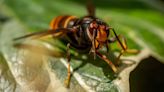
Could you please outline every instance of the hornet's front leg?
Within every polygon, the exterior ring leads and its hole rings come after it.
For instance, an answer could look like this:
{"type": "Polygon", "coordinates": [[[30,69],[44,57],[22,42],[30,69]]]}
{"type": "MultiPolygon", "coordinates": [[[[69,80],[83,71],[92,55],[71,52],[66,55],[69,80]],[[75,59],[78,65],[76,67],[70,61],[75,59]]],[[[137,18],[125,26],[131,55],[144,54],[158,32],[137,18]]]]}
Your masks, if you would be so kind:
{"type": "Polygon", "coordinates": [[[128,49],[128,48],[125,37],[121,36],[120,34],[118,37],[114,29],[112,28],[111,28],[114,33],[115,36],[116,37],[109,40],[110,44],[112,42],[118,41],[118,43],[121,47],[122,49],[119,54],[117,58],[116,59],[116,65],[120,65],[121,64],[120,59],[120,58],[124,53],[128,53],[135,54],[139,53],[139,50],[133,49],[128,49]]]}
{"type": "Polygon", "coordinates": [[[115,65],[104,55],[103,55],[97,51],[96,50],[96,54],[102,59],[111,67],[115,74],[116,72],[117,74],[117,69],[115,65]]]}

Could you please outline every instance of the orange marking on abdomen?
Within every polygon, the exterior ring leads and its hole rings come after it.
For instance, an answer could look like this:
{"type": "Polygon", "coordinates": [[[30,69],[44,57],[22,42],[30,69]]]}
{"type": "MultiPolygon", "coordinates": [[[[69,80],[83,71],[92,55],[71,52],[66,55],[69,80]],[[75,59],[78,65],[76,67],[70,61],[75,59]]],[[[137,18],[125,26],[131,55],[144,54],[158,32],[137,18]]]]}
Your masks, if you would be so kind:
{"type": "Polygon", "coordinates": [[[57,29],[58,28],[58,24],[60,21],[64,16],[59,16],[55,18],[51,21],[50,26],[51,29],[57,29]]]}
{"type": "Polygon", "coordinates": [[[73,18],[77,18],[74,16],[59,16],[55,18],[51,21],[50,26],[51,29],[58,29],[59,27],[59,25],[61,25],[60,28],[63,27],[63,28],[67,28],[67,26],[70,20],[75,19],[73,18]]]}
{"type": "Polygon", "coordinates": [[[65,20],[64,27],[65,29],[70,21],[71,20],[76,18],[76,16],[70,16],[65,20]]]}

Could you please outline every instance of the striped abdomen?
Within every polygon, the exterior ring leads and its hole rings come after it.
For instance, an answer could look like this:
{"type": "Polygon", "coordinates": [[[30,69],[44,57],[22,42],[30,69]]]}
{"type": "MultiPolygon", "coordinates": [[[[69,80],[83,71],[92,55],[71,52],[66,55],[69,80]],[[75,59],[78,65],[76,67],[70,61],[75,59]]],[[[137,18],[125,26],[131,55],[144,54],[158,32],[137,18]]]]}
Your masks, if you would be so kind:
{"type": "Polygon", "coordinates": [[[51,21],[50,25],[51,29],[65,28],[69,28],[73,26],[75,21],[76,20],[77,20],[76,16],[59,16],[55,18],[51,21]]]}
{"type": "MultiPolygon", "coordinates": [[[[76,31],[72,32],[71,31],[66,34],[66,37],[61,38],[62,40],[67,42],[71,44],[71,46],[79,50],[84,50],[82,51],[87,50],[90,48],[91,43],[87,38],[87,36],[85,32],[86,32],[85,29],[86,29],[85,26],[86,26],[84,22],[83,24],[81,25],[84,26],[84,30],[82,26],[82,28],[83,29],[78,29],[78,27],[76,31]],[[79,34],[82,33],[81,35],[79,34]]],[[[50,25],[51,29],[55,29],[53,30],[60,28],[73,28],[75,26],[80,25],[75,23],[80,20],[76,17],[74,16],[59,16],[55,18],[51,21],[50,25]]],[[[60,31],[62,31],[61,29],[60,31]]]]}

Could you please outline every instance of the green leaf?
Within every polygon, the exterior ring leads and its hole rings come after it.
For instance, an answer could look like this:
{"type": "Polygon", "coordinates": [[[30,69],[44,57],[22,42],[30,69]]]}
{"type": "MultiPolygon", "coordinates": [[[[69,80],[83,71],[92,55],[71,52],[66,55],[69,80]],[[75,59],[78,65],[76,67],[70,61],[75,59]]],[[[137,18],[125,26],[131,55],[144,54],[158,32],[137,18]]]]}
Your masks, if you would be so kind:
{"type": "Polygon", "coordinates": [[[0,72],[1,70],[0,75],[0,91],[3,91],[1,92],[6,91],[15,92],[17,87],[17,83],[14,76],[13,75],[6,61],[1,53],[0,54],[0,72]]]}
{"type": "MultiPolygon", "coordinates": [[[[73,76],[71,80],[71,86],[69,90],[79,92],[80,90],[84,91],[86,90],[102,92],[117,92],[124,89],[124,85],[127,85],[128,81],[129,72],[133,70],[137,64],[142,60],[140,59],[146,58],[149,54],[156,58],[160,61],[164,63],[164,50],[162,46],[164,45],[164,31],[163,24],[164,26],[163,16],[160,12],[153,10],[149,8],[142,2],[136,1],[135,4],[142,4],[142,8],[135,6],[132,9],[122,8],[123,6],[116,7],[113,5],[121,5],[114,1],[102,1],[104,4],[99,4],[100,1],[94,0],[95,5],[99,6],[97,8],[96,15],[107,22],[110,26],[114,28],[118,34],[121,34],[127,38],[127,43],[129,48],[141,50],[141,53],[132,57],[128,55],[122,58],[129,58],[137,62],[134,66],[128,66],[132,68],[124,67],[128,65],[126,64],[118,68],[121,70],[119,75],[123,77],[121,80],[127,80],[126,84],[123,82],[119,85],[120,80],[117,79],[112,71],[109,67],[104,61],[99,59],[98,56],[95,61],[92,56],[87,54],[79,54],[75,50],[71,50],[72,56],[71,63],[71,67],[74,71],[73,76]],[[110,5],[107,4],[110,3],[110,5]]],[[[19,51],[12,47],[14,43],[12,41],[13,38],[22,36],[29,32],[36,32],[43,29],[48,29],[50,21],[55,17],[59,15],[74,15],[80,17],[85,16],[86,14],[85,6],[83,1],[77,1],[73,0],[69,1],[63,0],[48,0],[50,1],[42,0],[27,0],[29,1],[21,0],[5,0],[0,7],[12,20],[3,26],[3,30],[0,34],[1,48],[2,54],[6,55],[5,59],[6,58],[16,57],[13,55],[19,55],[17,59],[24,57],[23,61],[28,61],[25,59],[32,57],[27,54],[19,54],[19,51]],[[4,41],[1,39],[5,39],[4,41]]],[[[47,79],[43,80],[42,83],[45,82],[45,85],[41,85],[38,87],[36,85],[32,85],[36,88],[42,87],[44,91],[49,90],[50,86],[46,86],[52,83],[54,84],[52,76],[54,74],[60,81],[60,86],[65,90],[62,85],[67,75],[67,64],[66,59],[53,57],[48,57],[48,64],[43,64],[44,59],[38,60],[37,57],[41,56],[36,54],[36,62],[37,61],[42,61],[37,64],[35,61],[30,59],[29,61],[31,61],[30,66],[34,70],[32,76],[28,75],[29,77],[25,78],[26,82],[34,78],[32,77],[39,76],[46,77],[47,79]],[[33,64],[38,66],[35,67],[34,68],[33,64]],[[48,65],[48,69],[44,66],[48,65]],[[41,70],[43,72],[36,73],[41,70]]],[[[48,39],[41,42],[41,43],[50,44],[55,51],[58,47],[61,49],[60,52],[65,53],[66,49],[66,45],[57,40],[48,39]]],[[[106,55],[112,60],[110,61],[115,61],[117,53],[112,52],[119,49],[115,43],[110,45],[111,47],[111,51],[110,55],[106,55]]],[[[130,5],[134,3],[134,2],[126,0],[127,7],[133,7],[130,5]]],[[[8,58],[6,62],[13,61],[8,58]]],[[[24,62],[25,67],[29,63],[24,62]]],[[[29,39],[26,43],[30,43],[29,39]]],[[[102,53],[105,54],[103,50],[102,53]]],[[[31,72],[33,70],[28,70],[31,72]]],[[[39,83],[38,81],[34,83],[39,83]]],[[[123,0],[120,1],[123,3],[123,0]]]]}

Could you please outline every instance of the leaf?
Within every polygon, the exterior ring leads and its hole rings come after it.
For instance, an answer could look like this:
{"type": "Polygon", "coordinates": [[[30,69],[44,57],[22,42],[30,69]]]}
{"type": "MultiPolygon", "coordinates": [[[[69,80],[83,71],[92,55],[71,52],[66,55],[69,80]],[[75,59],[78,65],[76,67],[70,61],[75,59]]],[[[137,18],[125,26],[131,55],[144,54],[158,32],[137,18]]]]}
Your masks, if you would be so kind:
{"type": "MultiPolygon", "coordinates": [[[[2,30],[0,36],[1,42],[0,40],[0,45],[1,49],[0,50],[3,54],[6,61],[1,61],[0,65],[3,66],[0,70],[2,71],[2,82],[6,82],[8,83],[8,80],[12,80],[11,79],[10,76],[12,77],[12,79],[15,81],[11,81],[11,83],[14,84],[14,87],[8,88],[9,87],[5,88],[10,84],[2,84],[1,85],[5,87],[2,90],[6,90],[4,89],[11,90],[8,92],[23,92],[21,91],[27,92],[31,91],[32,92],[37,92],[35,91],[44,92],[51,92],[55,91],[51,89],[62,90],[65,92],[66,89],[63,87],[57,78],[55,80],[55,75],[49,70],[47,68],[46,56],[45,56],[43,47],[40,46],[44,45],[36,41],[34,41],[28,42],[28,46],[31,46],[31,48],[23,49],[18,49],[14,48],[13,38],[22,33],[24,29],[19,22],[16,22],[16,20],[12,20],[12,21],[6,23],[2,28],[2,30]],[[51,84],[51,80],[56,81],[52,83],[51,84]],[[10,30],[12,28],[12,29],[12,33],[11,30],[9,33],[9,28],[10,30]],[[4,76],[6,79],[5,81],[3,78],[4,76]],[[2,39],[5,39],[5,41],[2,41],[2,39]],[[33,53],[31,53],[31,50],[33,50],[33,53]],[[10,75],[9,77],[8,71],[9,71],[10,75]],[[33,42],[33,45],[30,45],[30,43],[32,44],[33,42]],[[17,33],[19,34],[15,34],[15,33],[17,33]],[[11,75],[12,74],[14,75],[11,76],[11,75]],[[54,83],[57,83],[57,86],[56,84],[54,83]],[[16,28],[13,28],[12,27],[14,27],[16,28]],[[13,34],[14,32],[14,35],[11,34],[13,34]]],[[[52,55],[56,55],[58,54],[54,54],[52,55]]],[[[26,45],[21,45],[24,46],[26,45]]]]}
{"type": "Polygon", "coordinates": [[[8,91],[12,92],[15,92],[17,87],[17,83],[8,65],[2,54],[0,54],[0,91],[5,92],[3,91],[10,92],[8,91]]]}
{"type": "MultiPolygon", "coordinates": [[[[117,8],[110,7],[114,1],[108,6],[109,1],[106,1],[106,7],[100,4],[98,0],[95,0],[95,4],[97,5],[97,16],[105,20],[111,26],[115,29],[118,34],[123,34],[127,39],[128,44],[129,48],[135,48],[141,50],[141,53],[135,56],[126,56],[122,59],[127,58],[136,62],[137,63],[131,66],[127,64],[123,65],[120,69],[121,71],[119,75],[123,78],[119,81],[112,72],[108,65],[102,60],[98,59],[94,60],[92,56],[87,55],[79,54],[74,50],[71,50],[72,54],[73,54],[71,62],[72,70],[74,70],[72,79],[71,80],[71,86],[69,90],[78,92],[81,91],[91,91],[89,92],[95,91],[102,92],[107,91],[118,92],[120,88],[120,90],[127,92],[128,90],[128,78],[129,74],[143,58],[145,58],[150,55],[158,59],[162,62],[164,62],[164,50],[162,46],[164,45],[163,30],[163,21],[160,19],[164,18],[157,12],[146,7],[145,3],[138,2],[135,4],[142,4],[143,10],[139,7],[135,7],[132,9],[122,9],[121,6],[117,8]],[[146,11],[149,16],[144,16],[146,11]]],[[[25,59],[32,57],[28,54],[20,54],[15,49],[11,47],[13,43],[11,40],[12,38],[17,37],[24,35],[26,31],[31,32],[36,32],[40,30],[49,28],[48,25],[51,20],[55,17],[59,15],[75,15],[79,17],[86,15],[86,11],[82,1],[78,1],[52,0],[47,1],[41,0],[40,1],[36,0],[30,0],[26,1],[20,0],[6,0],[3,4],[5,12],[10,12],[10,16],[15,20],[12,21],[19,25],[10,26],[10,30],[7,25],[7,27],[5,27],[7,31],[3,33],[2,38],[6,36],[6,40],[1,44],[3,54],[4,54],[8,57],[15,57],[14,54],[19,55],[18,59],[22,57],[27,58],[25,59]],[[9,41],[7,37],[13,34],[9,41]],[[9,43],[4,46],[5,42],[9,43]],[[16,31],[10,31],[11,29],[16,31]]],[[[66,59],[60,58],[56,58],[48,57],[48,68],[44,67],[43,59],[39,60],[36,59],[36,61],[41,61],[40,63],[30,60],[30,65],[34,70],[31,77],[29,74],[29,79],[24,78],[27,81],[36,76],[41,75],[43,79],[46,75],[47,80],[45,79],[44,81],[46,85],[41,85],[44,91],[48,90],[48,84],[56,84],[52,80],[52,73],[54,73],[58,80],[59,78],[62,85],[67,75],[67,68],[66,70],[67,64],[66,59]],[[41,70],[43,72],[36,73],[41,70]],[[35,67],[32,65],[37,65],[35,67]]],[[[52,46],[61,48],[63,52],[66,50],[66,46],[63,43],[47,39],[49,40],[43,42],[51,44],[52,46]]],[[[111,52],[108,56],[113,62],[116,55],[112,51],[118,48],[115,43],[113,46],[111,43],[111,52]]],[[[126,5],[129,5],[134,2],[126,0],[126,5]]],[[[26,61],[25,66],[29,64],[26,61]]],[[[11,60],[7,60],[8,63],[11,60]]],[[[116,6],[118,4],[115,2],[116,6]]],[[[37,87],[36,85],[33,87],[37,87]]]]}

